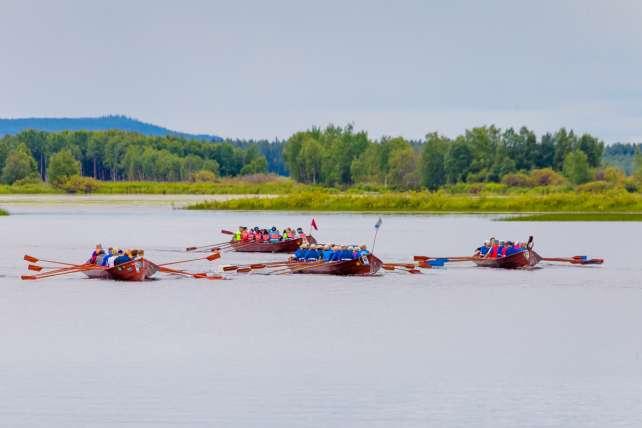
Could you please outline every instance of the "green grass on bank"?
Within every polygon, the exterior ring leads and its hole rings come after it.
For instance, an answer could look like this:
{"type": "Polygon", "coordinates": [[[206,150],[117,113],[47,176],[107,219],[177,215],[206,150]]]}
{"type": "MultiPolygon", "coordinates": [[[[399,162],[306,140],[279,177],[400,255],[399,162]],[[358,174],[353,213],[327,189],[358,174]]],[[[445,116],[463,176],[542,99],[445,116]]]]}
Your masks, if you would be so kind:
{"type": "Polygon", "coordinates": [[[240,210],[324,211],[395,212],[463,212],[500,213],[539,212],[642,212],[642,194],[621,191],[599,194],[569,192],[548,194],[528,193],[509,195],[480,194],[475,196],[467,195],[455,195],[444,192],[429,193],[425,192],[415,192],[372,194],[330,194],[322,192],[305,192],[271,198],[257,198],[235,199],[224,201],[207,201],[188,206],[187,209],[240,210]]]}
{"type": "Polygon", "coordinates": [[[548,221],[569,222],[577,221],[590,222],[608,221],[615,222],[626,221],[624,222],[642,221],[642,213],[624,213],[621,212],[617,213],[555,213],[533,214],[510,216],[498,219],[498,221],[516,221],[520,222],[525,221],[539,221],[544,222],[548,221]]]}
{"type": "Polygon", "coordinates": [[[84,177],[77,185],[58,187],[42,182],[8,185],[0,185],[0,194],[54,194],[77,193],[114,194],[204,194],[289,194],[314,189],[318,190],[321,188],[298,183],[288,178],[271,176],[259,176],[257,177],[231,178],[224,178],[214,182],[157,182],[135,181],[121,181],[117,182],[92,180],[84,177]]]}
{"type": "Polygon", "coordinates": [[[10,214],[5,210],[1,208],[0,209],[0,216],[6,216],[10,214]]]}

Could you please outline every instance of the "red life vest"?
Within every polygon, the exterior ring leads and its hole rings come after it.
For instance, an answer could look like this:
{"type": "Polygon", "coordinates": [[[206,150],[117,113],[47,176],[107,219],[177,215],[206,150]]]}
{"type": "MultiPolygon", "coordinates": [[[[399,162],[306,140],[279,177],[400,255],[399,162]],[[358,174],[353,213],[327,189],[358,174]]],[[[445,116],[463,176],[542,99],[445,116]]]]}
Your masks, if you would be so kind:
{"type": "Polygon", "coordinates": [[[270,238],[268,233],[264,233],[262,236],[262,240],[265,241],[269,241],[270,238]]]}
{"type": "Polygon", "coordinates": [[[248,232],[247,231],[243,231],[241,234],[241,238],[243,241],[247,241],[249,238],[248,232]]]}
{"type": "Polygon", "coordinates": [[[281,237],[280,236],[278,232],[272,232],[271,234],[270,232],[269,239],[272,240],[280,240],[281,237]]]}
{"type": "Polygon", "coordinates": [[[493,246],[490,253],[490,257],[492,258],[496,258],[498,254],[499,246],[497,245],[493,245],[493,246]]]}

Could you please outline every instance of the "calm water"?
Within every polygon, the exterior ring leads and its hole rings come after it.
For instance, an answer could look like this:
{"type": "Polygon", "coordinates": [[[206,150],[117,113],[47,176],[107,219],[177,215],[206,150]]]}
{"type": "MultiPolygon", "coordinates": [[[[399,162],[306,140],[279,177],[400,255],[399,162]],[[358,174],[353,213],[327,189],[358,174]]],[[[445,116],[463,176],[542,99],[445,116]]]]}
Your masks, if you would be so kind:
{"type": "MultiPolygon", "coordinates": [[[[129,426],[420,427],[432,426],[535,427],[611,427],[638,426],[642,412],[642,276],[638,240],[642,233],[641,223],[502,223],[480,216],[384,216],[375,252],[384,260],[406,261],[413,255],[464,255],[490,235],[517,240],[535,234],[537,248],[545,257],[584,254],[608,259],[603,267],[546,266],[536,271],[495,271],[461,265],[415,275],[388,273],[376,278],[338,278],[318,276],[236,276],[228,282],[168,278],[140,285],[83,279],[80,274],[39,282],[22,282],[16,278],[24,269],[23,254],[74,261],[83,260],[95,243],[145,247],[149,258],[160,261],[183,257],[164,250],[225,239],[217,231],[237,225],[308,225],[310,214],[203,213],[174,210],[165,205],[74,205],[68,200],[62,204],[8,204],[13,216],[0,219],[0,426],[129,426]]],[[[323,215],[316,216],[321,230],[315,236],[330,241],[371,242],[377,215],[323,215]]],[[[280,258],[276,256],[225,254],[225,263],[280,258]]]]}

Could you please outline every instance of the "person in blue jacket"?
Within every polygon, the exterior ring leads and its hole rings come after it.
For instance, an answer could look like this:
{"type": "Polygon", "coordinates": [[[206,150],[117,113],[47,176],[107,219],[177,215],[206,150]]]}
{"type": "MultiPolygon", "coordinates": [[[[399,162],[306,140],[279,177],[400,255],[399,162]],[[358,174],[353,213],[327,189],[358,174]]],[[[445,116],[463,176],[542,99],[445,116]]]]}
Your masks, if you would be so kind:
{"type": "Polygon", "coordinates": [[[333,251],[330,245],[325,245],[322,253],[323,261],[327,262],[331,261],[331,259],[333,255],[333,251]]]}
{"type": "Polygon", "coordinates": [[[317,249],[317,245],[310,245],[310,249],[307,251],[305,255],[306,261],[317,261],[319,258],[319,253],[317,249]]]}
{"type": "Polygon", "coordinates": [[[294,254],[294,258],[300,261],[304,261],[306,258],[306,254],[308,245],[306,243],[302,243],[299,248],[298,248],[294,254]]]}

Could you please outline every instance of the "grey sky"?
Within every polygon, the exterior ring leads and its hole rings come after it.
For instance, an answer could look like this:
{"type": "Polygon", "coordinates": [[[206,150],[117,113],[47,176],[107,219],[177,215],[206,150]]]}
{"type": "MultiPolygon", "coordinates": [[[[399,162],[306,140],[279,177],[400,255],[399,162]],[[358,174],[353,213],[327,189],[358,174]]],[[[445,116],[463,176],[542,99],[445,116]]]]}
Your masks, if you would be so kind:
{"type": "Polygon", "coordinates": [[[44,1],[0,0],[0,117],[51,116],[89,116],[113,113],[124,114],[182,131],[214,133],[231,137],[284,137],[313,125],[354,123],[375,137],[394,134],[417,139],[434,129],[451,136],[473,126],[492,123],[502,127],[526,125],[540,132],[563,126],[594,133],[606,141],[642,141],[642,1],[428,1],[196,1],[44,1]]]}

